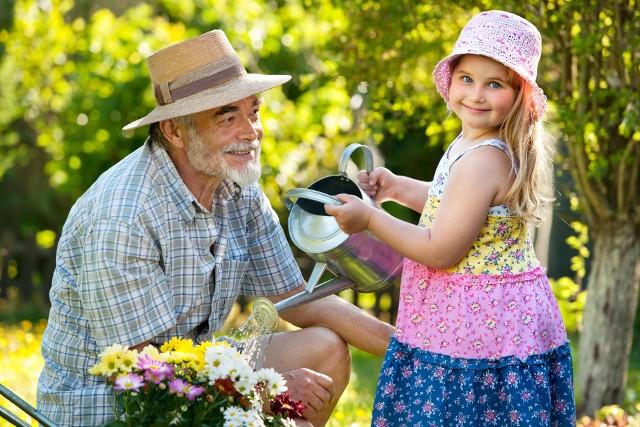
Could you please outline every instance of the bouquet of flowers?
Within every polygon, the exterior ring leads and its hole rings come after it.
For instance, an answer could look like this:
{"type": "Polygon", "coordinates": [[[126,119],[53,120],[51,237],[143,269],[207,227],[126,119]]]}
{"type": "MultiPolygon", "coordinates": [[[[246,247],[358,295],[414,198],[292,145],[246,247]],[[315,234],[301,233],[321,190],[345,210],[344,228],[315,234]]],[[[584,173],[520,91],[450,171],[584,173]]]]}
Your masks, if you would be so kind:
{"type": "Polygon", "coordinates": [[[106,426],[182,426],[227,427],[256,426],[272,427],[279,426],[295,426],[294,417],[300,417],[305,407],[300,401],[293,401],[287,393],[284,378],[272,369],[253,370],[247,362],[234,348],[223,342],[207,342],[194,346],[191,340],[174,338],[160,347],[147,346],[140,352],[115,344],[104,350],[100,355],[100,362],[89,370],[92,375],[103,376],[115,394],[114,409],[115,420],[106,426]],[[271,412],[264,410],[268,403],[271,412]]]}

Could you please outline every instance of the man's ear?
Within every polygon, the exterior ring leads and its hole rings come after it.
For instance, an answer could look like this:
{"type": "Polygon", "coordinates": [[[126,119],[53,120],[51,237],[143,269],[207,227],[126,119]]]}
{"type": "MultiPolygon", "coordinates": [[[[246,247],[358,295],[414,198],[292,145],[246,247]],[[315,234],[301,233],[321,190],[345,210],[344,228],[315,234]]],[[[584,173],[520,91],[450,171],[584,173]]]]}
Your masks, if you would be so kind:
{"type": "Polygon", "coordinates": [[[185,148],[187,134],[186,129],[178,125],[176,121],[172,119],[167,119],[159,122],[159,126],[161,131],[164,135],[167,140],[174,146],[178,148],[185,148]]]}

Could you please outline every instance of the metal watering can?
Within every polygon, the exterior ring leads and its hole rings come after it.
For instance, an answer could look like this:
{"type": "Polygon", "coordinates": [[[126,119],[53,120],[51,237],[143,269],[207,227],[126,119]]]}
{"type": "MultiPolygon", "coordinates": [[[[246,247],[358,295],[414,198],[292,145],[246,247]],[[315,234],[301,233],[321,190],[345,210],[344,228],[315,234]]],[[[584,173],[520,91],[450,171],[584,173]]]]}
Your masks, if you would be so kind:
{"type": "Polygon", "coordinates": [[[373,170],[373,158],[369,148],[361,144],[351,144],[344,151],[339,162],[338,175],[331,175],[317,180],[306,189],[300,188],[289,190],[286,194],[285,204],[290,211],[288,226],[291,239],[296,246],[313,258],[316,262],[304,291],[275,304],[264,298],[259,298],[254,301],[253,314],[266,330],[274,330],[278,322],[278,314],[284,311],[350,288],[360,292],[373,292],[378,291],[392,284],[401,274],[403,261],[403,257],[367,230],[350,235],[343,232],[333,217],[327,214],[324,209],[325,204],[341,205],[343,203],[333,196],[343,193],[353,195],[378,208],[375,202],[353,181],[347,175],[346,171],[349,159],[355,150],[364,149],[367,173],[373,170]],[[321,277],[327,269],[337,277],[319,284],[321,277]],[[295,202],[291,198],[298,198],[295,202]]]}

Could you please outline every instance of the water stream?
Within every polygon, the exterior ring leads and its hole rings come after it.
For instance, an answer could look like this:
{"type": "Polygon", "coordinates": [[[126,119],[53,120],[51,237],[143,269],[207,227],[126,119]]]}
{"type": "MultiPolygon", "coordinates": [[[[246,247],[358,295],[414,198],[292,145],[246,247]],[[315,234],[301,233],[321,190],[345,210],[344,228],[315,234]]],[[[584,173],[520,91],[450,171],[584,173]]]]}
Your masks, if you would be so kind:
{"type": "Polygon", "coordinates": [[[252,310],[245,321],[240,327],[229,331],[228,336],[240,344],[238,347],[242,355],[247,361],[251,361],[256,357],[259,350],[260,336],[266,335],[273,332],[277,328],[279,317],[277,311],[271,302],[263,298],[258,298],[254,301],[252,310]]]}

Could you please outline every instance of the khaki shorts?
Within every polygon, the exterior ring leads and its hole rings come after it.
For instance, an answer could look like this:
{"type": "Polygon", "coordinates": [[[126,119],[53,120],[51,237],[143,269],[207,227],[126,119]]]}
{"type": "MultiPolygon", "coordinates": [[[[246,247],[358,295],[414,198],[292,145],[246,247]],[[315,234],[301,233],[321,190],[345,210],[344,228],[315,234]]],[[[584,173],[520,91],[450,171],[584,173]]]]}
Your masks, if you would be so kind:
{"type": "Polygon", "coordinates": [[[231,338],[225,336],[218,338],[218,341],[225,341],[236,349],[239,353],[243,355],[249,364],[254,370],[263,369],[268,346],[272,336],[272,334],[258,336],[246,341],[237,341],[231,338]]]}

